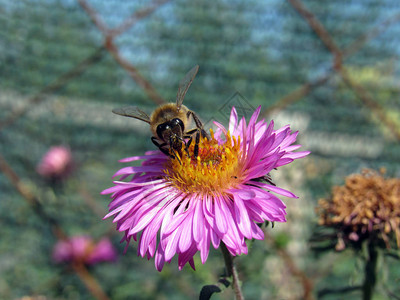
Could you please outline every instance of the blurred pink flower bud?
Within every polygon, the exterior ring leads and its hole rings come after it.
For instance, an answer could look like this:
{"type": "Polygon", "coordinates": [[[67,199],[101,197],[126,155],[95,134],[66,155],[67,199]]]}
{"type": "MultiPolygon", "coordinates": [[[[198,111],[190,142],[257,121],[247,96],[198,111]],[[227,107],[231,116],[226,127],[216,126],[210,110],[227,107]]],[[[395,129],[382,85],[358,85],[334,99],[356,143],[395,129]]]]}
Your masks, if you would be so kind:
{"type": "Polygon", "coordinates": [[[359,239],[359,235],[355,232],[351,232],[349,235],[349,239],[353,241],[358,241],[359,239]]]}
{"type": "Polygon", "coordinates": [[[95,246],[91,253],[90,254],[87,258],[87,263],[90,264],[95,264],[99,262],[106,261],[115,261],[117,257],[117,253],[111,242],[108,238],[102,238],[95,246]]]}
{"type": "Polygon", "coordinates": [[[54,247],[52,256],[54,261],[57,263],[66,262],[79,262],[83,263],[87,265],[92,265],[100,262],[111,261],[115,261],[117,257],[117,253],[115,249],[108,238],[101,239],[98,243],[94,242],[92,238],[87,236],[75,236],[66,240],[62,240],[58,241],[54,247]]]}
{"type": "Polygon", "coordinates": [[[69,174],[72,168],[72,157],[71,152],[69,148],[64,146],[52,146],[48,151],[43,157],[37,167],[37,172],[44,177],[49,178],[61,178],[69,174]]]}

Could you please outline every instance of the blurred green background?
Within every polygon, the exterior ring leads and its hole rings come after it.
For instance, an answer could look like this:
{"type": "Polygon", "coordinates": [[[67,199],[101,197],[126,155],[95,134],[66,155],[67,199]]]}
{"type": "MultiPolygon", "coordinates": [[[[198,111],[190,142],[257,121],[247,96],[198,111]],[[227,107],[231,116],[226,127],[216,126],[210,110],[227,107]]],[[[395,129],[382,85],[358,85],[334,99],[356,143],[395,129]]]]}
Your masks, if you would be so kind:
{"type": "MultiPolygon", "coordinates": [[[[298,142],[313,153],[308,157],[271,173],[274,182],[298,195],[300,199],[284,199],[288,207],[288,222],[268,229],[269,239],[252,243],[249,255],[237,259],[246,299],[342,299],[336,294],[325,294],[320,291],[360,284],[363,278],[361,260],[350,252],[315,255],[309,245],[317,219],[314,209],[319,198],[327,196],[333,185],[342,184],[345,176],[366,167],[375,169],[385,167],[389,176],[399,177],[400,171],[400,105],[399,96],[400,62],[400,7],[397,0],[279,1],[245,0],[187,1],[48,0],[14,1],[0,0],[0,155],[17,176],[20,184],[38,198],[46,213],[56,219],[67,235],[88,234],[96,238],[109,236],[121,255],[115,264],[100,264],[88,269],[111,299],[196,299],[202,286],[216,282],[224,267],[220,251],[213,249],[204,266],[196,254],[196,272],[187,267],[178,272],[176,260],[159,273],[154,269],[154,261],[136,257],[136,245],[132,243],[126,254],[122,256],[124,245],[118,244],[122,234],[115,231],[111,220],[103,220],[110,198],[98,194],[112,184],[111,177],[122,165],[117,160],[154,149],[147,124],[112,114],[111,108],[135,104],[149,113],[163,100],[174,102],[179,80],[197,63],[201,68],[185,99],[185,104],[196,112],[209,127],[214,119],[226,125],[230,109],[234,104],[246,118],[254,107],[261,105],[263,117],[274,120],[277,126],[289,125],[300,132],[298,142]],[[36,173],[35,167],[50,146],[69,145],[75,162],[75,172],[61,185],[53,188],[36,173]],[[311,295],[305,295],[306,283],[311,283],[311,295]]],[[[56,239],[47,220],[39,215],[10,182],[3,163],[0,178],[0,299],[18,299],[24,296],[40,295],[48,299],[89,299],[93,297],[69,266],[53,264],[51,252],[56,239]]],[[[379,271],[381,281],[375,299],[390,299],[387,290],[399,292],[400,269],[390,259],[379,271]]],[[[233,299],[230,289],[212,299],[233,299]]],[[[360,299],[360,292],[345,294],[345,299],[360,299]]]]}

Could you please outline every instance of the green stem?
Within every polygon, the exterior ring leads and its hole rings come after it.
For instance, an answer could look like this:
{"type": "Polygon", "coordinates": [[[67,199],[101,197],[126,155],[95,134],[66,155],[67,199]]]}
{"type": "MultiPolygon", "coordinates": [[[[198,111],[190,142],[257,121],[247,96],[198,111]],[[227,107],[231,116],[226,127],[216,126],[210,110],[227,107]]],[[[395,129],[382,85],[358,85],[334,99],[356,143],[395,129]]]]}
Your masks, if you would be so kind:
{"type": "Polygon", "coordinates": [[[239,278],[237,270],[233,261],[234,257],[232,256],[224,243],[221,243],[220,247],[224,258],[227,274],[228,277],[232,277],[232,287],[234,291],[236,300],[244,300],[244,298],[239,282],[239,278]]]}
{"type": "Polygon", "coordinates": [[[375,246],[371,241],[368,246],[368,255],[367,260],[365,266],[365,277],[363,285],[363,300],[371,300],[374,292],[375,284],[376,286],[377,274],[376,275],[377,268],[378,252],[375,246]]]}

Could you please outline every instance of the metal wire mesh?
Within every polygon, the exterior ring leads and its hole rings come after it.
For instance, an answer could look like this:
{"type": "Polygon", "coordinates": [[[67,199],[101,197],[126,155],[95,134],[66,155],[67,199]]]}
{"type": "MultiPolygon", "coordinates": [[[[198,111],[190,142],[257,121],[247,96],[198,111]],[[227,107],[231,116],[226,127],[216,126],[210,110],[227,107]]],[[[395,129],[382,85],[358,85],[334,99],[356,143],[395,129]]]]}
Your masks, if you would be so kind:
{"type": "MultiPolygon", "coordinates": [[[[60,226],[69,234],[84,230],[99,237],[112,225],[100,222],[100,215],[104,214],[108,200],[97,195],[107,185],[118,159],[153,149],[148,128],[139,121],[121,118],[111,113],[113,106],[138,105],[149,113],[160,103],[174,100],[179,80],[195,64],[200,64],[200,70],[184,102],[199,114],[207,125],[213,120],[224,122],[232,105],[239,107],[244,115],[249,109],[262,105],[263,117],[275,119],[281,126],[289,123],[300,132],[300,143],[312,153],[306,163],[281,178],[287,185],[301,186],[308,209],[299,219],[304,224],[318,198],[328,191],[331,185],[342,181],[344,176],[365,167],[386,168],[391,175],[400,175],[399,66],[400,7],[396,1],[335,1],[327,3],[315,0],[263,1],[142,1],[62,0],[10,1],[1,0],[0,5],[0,121],[1,195],[2,259],[11,258],[4,271],[17,267],[21,260],[35,262],[29,267],[18,266],[12,276],[0,276],[0,297],[21,297],[27,294],[44,294],[50,288],[49,298],[65,293],[70,297],[82,289],[73,287],[77,278],[70,276],[63,288],[60,282],[65,274],[58,273],[54,283],[51,278],[54,270],[47,255],[55,238],[45,225],[52,226],[31,210],[37,200],[47,214],[55,216],[60,226]],[[56,144],[68,144],[78,165],[75,175],[57,196],[37,177],[35,166],[48,147],[56,144]],[[36,278],[32,283],[22,287],[16,281],[36,278]],[[48,276],[42,282],[35,276],[39,271],[48,276]],[[32,195],[33,203],[23,204],[32,195]]],[[[131,262],[120,268],[105,267],[109,275],[101,277],[107,293],[112,293],[115,299],[124,298],[126,290],[111,286],[120,281],[127,267],[151,268],[131,262]]],[[[177,294],[193,296],[196,280],[187,275],[194,281],[186,290],[181,286],[177,294]]],[[[143,298],[150,298],[157,294],[150,286],[143,298]]],[[[304,253],[297,262],[300,266],[308,259],[304,253]]],[[[257,298],[270,296],[257,290],[257,298]]],[[[140,280],[137,274],[129,276],[130,280],[140,280]]],[[[305,239],[310,233],[306,229],[302,234],[305,239]]],[[[158,282],[155,274],[148,277],[158,282]]],[[[270,291],[276,295],[283,291],[270,291]]]]}

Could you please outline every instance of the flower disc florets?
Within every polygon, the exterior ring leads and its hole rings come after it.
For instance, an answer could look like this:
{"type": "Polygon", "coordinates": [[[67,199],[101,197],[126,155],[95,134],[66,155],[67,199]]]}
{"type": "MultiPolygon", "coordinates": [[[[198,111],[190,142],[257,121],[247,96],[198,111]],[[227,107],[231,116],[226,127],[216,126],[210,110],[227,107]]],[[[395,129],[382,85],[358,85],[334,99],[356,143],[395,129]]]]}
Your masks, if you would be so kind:
{"type": "Polygon", "coordinates": [[[168,161],[164,170],[166,180],[183,192],[190,193],[210,194],[214,192],[222,193],[227,188],[235,187],[238,181],[238,177],[240,169],[239,158],[241,154],[240,143],[240,139],[237,141],[235,137],[231,137],[228,131],[226,135],[226,142],[219,144],[211,130],[211,138],[201,137],[198,145],[199,151],[197,158],[194,154],[194,150],[195,146],[193,141],[187,151],[182,149],[183,156],[168,161]]]}
{"type": "Polygon", "coordinates": [[[106,217],[115,216],[118,230],[125,233],[124,240],[128,243],[133,239],[138,240],[138,254],[149,258],[155,256],[155,264],[158,271],[178,253],[179,270],[188,262],[194,269],[193,257],[199,250],[202,263],[206,261],[211,243],[217,249],[222,241],[232,255],[247,254],[245,239],[263,239],[264,235],[257,223],[268,221],[284,222],[286,213],[284,203],[271,192],[289,197],[297,197],[290,192],[270,184],[269,180],[264,180],[272,170],[309,154],[309,152],[295,152],[301,145],[291,145],[296,141],[297,133],[292,133],[288,125],[275,131],[273,122],[256,121],[261,110],[260,106],[252,116],[248,124],[244,119],[239,121],[236,110],[232,109],[228,131],[222,124],[215,123],[219,129],[208,139],[200,138],[198,155],[194,155],[195,137],[186,151],[185,147],[172,158],[158,151],[147,152],[144,156],[131,157],[121,161],[126,162],[143,160],[142,165],[123,168],[114,175],[121,178],[114,182],[114,186],[104,191],[103,194],[111,194],[112,200],[109,206],[110,212],[106,217]]]}

